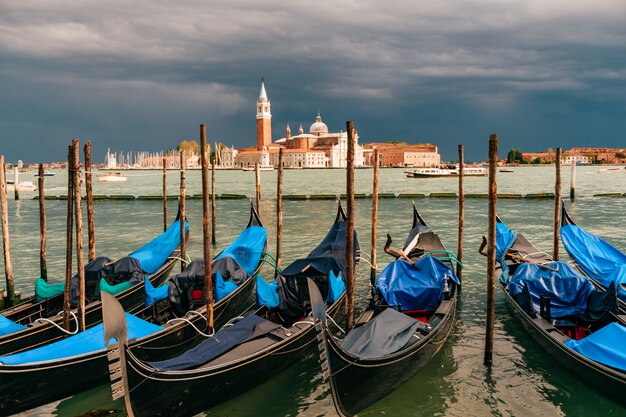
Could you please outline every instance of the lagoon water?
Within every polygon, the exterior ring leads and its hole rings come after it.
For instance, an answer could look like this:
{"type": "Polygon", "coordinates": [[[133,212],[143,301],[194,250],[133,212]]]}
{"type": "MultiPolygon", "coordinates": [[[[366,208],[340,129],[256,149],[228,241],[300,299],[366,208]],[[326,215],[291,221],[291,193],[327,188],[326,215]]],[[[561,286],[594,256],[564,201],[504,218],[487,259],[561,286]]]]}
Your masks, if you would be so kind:
{"type": "MultiPolygon", "coordinates": [[[[485,259],[476,253],[482,237],[487,231],[487,199],[467,199],[464,256],[464,281],[452,336],[429,365],[399,389],[361,414],[395,416],[625,416],[625,409],[579,382],[545,353],[525,332],[506,308],[502,294],[497,288],[494,363],[490,370],[482,365],[486,296],[485,259]]],[[[335,416],[328,388],[323,381],[315,358],[309,357],[259,386],[205,412],[210,416],[335,416]]],[[[577,167],[577,201],[565,203],[574,219],[586,229],[602,236],[622,250],[626,251],[626,235],[622,232],[626,214],[626,198],[598,198],[592,194],[615,192],[626,193],[626,170],[601,172],[598,167],[577,167]]],[[[97,201],[95,205],[97,253],[115,258],[129,253],[162,230],[162,204],[157,201],[97,201]]],[[[306,254],[321,240],[334,218],[336,204],[332,201],[284,201],[283,265],[306,254]]],[[[16,288],[30,294],[38,271],[38,203],[30,198],[33,194],[22,193],[22,201],[9,203],[11,240],[16,288]]],[[[551,251],[553,204],[551,200],[498,200],[498,214],[512,228],[523,233],[542,250],[551,251]]],[[[378,257],[380,270],[392,259],[381,251],[386,232],[394,238],[394,248],[401,245],[411,225],[411,200],[390,198],[380,200],[378,227],[378,257]]],[[[294,170],[285,172],[284,194],[337,194],[345,192],[345,170],[294,170]]],[[[123,402],[111,402],[109,386],[105,386],[32,410],[23,415],[75,416],[96,409],[114,409],[123,416],[123,402]]],[[[457,204],[453,199],[420,198],[414,201],[423,217],[451,250],[456,250],[457,204]]],[[[511,173],[498,173],[498,193],[524,193],[554,192],[554,167],[518,167],[511,173]]],[[[48,220],[48,267],[51,280],[64,277],[65,201],[48,201],[46,205],[48,220]]],[[[408,179],[400,169],[382,169],[380,183],[380,193],[411,193],[456,192],[458,182],[453,179],[408,179]]],[[[224,248],[245,226],[248,215],[248,202],[244,200],[217,200],[217,250],[224,248]]],[[[125,183],[95,183],[95,194],[159,195],[161,191],[161,173],[156,171],[131,171],[125,183]]],[[[275,251],[275,172],[263,172],[261,217],[268,230],[271,253],[275,251]]],[[[217,171],[217,193],[254,194],[254,172],[217,171]]],[[[201,257],[201,200],[189,200],[187,204],[192,236],[189,252],[193,259],[201,257]]],[[[356,227],[363,250],[369,254],[371,199],[358,199],[356,203],[356,227]]],[[[367,300],[369,267],[364,261],[358,270],[356,290],[357,310],[363,308],[367,300]]],[[[66,174],[59,171],[55,177],[46,177],[46,194],[65,195],[66,174]]],[[[371,193],[372,170],[356,170],[356,193],[371,193]]],[[[487,178],[466,178],[466,193],[487,193],[487,178]]],[[[188,195],[200,193],[200,176],[197,170],[187,173],[188,195]]],[[[168,173],[169,195],[178,193],[178,172],[168,173]]],[[[570,168],[563,167],[563,190],[568,196],[570,168]]],[[[176,201],[169,201],[169,213],[172,218],[176,210],[176,201]]],[[[272,272],[267,267],[262,274],[268,278],[272,272]]],[[[562,259],[569,259],[562,247],[562,259]]]]}

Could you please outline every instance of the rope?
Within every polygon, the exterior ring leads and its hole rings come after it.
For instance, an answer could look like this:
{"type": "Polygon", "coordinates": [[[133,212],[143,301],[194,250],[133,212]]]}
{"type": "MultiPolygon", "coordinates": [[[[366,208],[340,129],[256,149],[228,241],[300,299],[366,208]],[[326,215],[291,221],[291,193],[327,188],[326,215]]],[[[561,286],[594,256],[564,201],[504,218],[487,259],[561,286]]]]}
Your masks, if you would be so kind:
{"type": "MultiPolygon", "coordinates": [[[[78,321],[76,315],[71,311],[69,311],[69,313],[73,318],[76,323],[76,329],[72,332],[66,330],[53,321],[47,318],[40,318],[34,321],[34,323],[38,323],[43,322],[51,324],[64,333],[69,335],[73,335],[77,334],[78,330],[78,321]]],[[[57,314],[57,316],[61,316],[65,313],[62,311],[57,314]]]]}
{"type": "Polygon", "coordinates": [[[368,259],[361,257],[357,259],[360,261],[364,261],[367,264],[372,268],[375,270],[377,270],[377,266],[372,265],[370,261],[368,259]]]}
{"type": "Polygon", "coordinates": [[[179,322],[184,322],[188,324],[194,329],[195,329],[197,333],[204,337],[208,338],[213,337],[215,333],[214,329],[213,329],[211,334],[207,334],[198,329],[189,319],[185,318],[175,318],[170,320],[166,323],[170,324],[171,322],[171,324],[179,322]]]}
{"type": "Polygon", "coordinates": [[[346,334],[344,330],[336,323],[330,315],[326,313],[326,315],[327,319],[337,327],[341,333],[345,335],[346,334]]]}
{"type": "Polygon", "coordinates": [[[282,271],[280,268],[278,268],[273,264],[269,261],[265,259],[261,259],[261,262],[264,262],[271,266],[274,270],[276,270],[279,274],[283,272],[282,271]]]}
{"type": "Polygon", "coordinates": [[[462,267],[460,268],[464,268],[464,266],[458,259],[455,255],[455,254],[447,250],[430,250],[432,251],[425,252],[423,255],[424,257],[434,253],[446,253],[450,256],[441,258],[442,259],[453,261],[457,263],[462,267]]]}
{"type": "Polygon", "coordinates": [[[262,256],[263,255],[267,256],[274,261],[274,264],[278,263],[277,262],[277,260],[268,252],[262,252],[262,256]]]}

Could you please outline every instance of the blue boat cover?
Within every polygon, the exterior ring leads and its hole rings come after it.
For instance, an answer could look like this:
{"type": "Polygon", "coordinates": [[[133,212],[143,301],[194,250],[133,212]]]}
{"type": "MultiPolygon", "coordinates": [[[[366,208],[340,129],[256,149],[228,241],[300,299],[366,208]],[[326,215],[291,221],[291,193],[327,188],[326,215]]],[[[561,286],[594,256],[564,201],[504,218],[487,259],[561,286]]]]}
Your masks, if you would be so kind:
{"type": "Polygon", "coordinates": [[[35,295],[37,301],[41,301],[55,296],[64,292],[65,282],[54,283],[50,283],[41,278],[37,278],[35,282],[35,295]]]}
{"type": "Polygon", "coordinates": [[[567,346],[578,353],[590,359],[605,365],[622,371],[626,371],[626,352],[623,347],[626,346],[626,327],[614,322],[584,338],[579,340],[572,339],[564,343],[567,346]]]}
{"type": "Polygon", "coordinates": [[[150,306],[154,304],[158,301],[166,299],[168,297],[169,289],[169,285],[165,284],[158,287],[154,287],[148,277],[144,275],[145,295],[145,306],[150,306]]]}
{"type": "Polygon", "coordinates": [[[536,312],[540,310],[540,299],[542,295],[550,298],[552,317],[556,318],[571,315],[579,316],[584,318],[587,307],[587,299],[594,290],[594,286],[589,279],[582,275],[565,262],[551,262],[546,265],[558,271],[556,272],[531,263],[525,263],[518,266],[508,286],[508,291],[513,297],[522,292],[523,287],[527,286],[530,293],[533,306],[536,312]]]}
{"type": "Polygon", "coordinates": [[[278,284],[275,280],[268,284],[259,273],[256,280],[257,302],[257,306],[262,306],[264,305],[270,308],[278,307],[280,303],[278,292],[278,284]]]}
{"type": "MultiPolygon", "coordinates": [[[[180,220],[175,220],[167,230],[142,247],[128,255],[139,261],[144,272],[148,274],[153,274],[159,270],[171,255],[172,253],[180,243],[180,220]]],[[[188,222],[185,221],[185,230],[187,231],[189,228],[188,222]]]]}
{"type": "Polygon", "coordinates": [[[330,304],[334,303],[344,293],[345,289],[345,285],[344,281],[341,276],[336,276],[332,270],[329,273],[329,289],[328,293],[327,302],[330,304]]]}
{"type": "Polygon", "coordinates": [[[22,330],[28,327],[27,326],[14,322],[0,314],[0,336],[2,336],[22,330]]]}
{"type": "Polygon", "coordinates": [[[237,346],[247,341],[264,335],[282,326],[267,320],[253,314],[251,314],[232,325],[221,329],[211,337],[204,340],[197,346],[188,350],[179,356],[171,359],[147,363],[158,371],[173,371],[191,369],[196,368],[203,365],[225,353],[237,346]]]}
{"type": "Polygon", "coordinates": [[[499,279],[504,284],[508,283],[509,277],[509,268],[505,261],[506,253],[513,245],[517,237],[517,233],[509,228],[503,222],[496,222],[496,259],[500,264],[502,269],[502,273],[499,279]]]}
{"type": "Polygon", "coordinates": [[[227,257],[232,257],[246,272],[249,276],[253,274],[257,267],[260,259],[264,250],[267,237],[267,233],[264,227],[260,226],[250,226],[243,231],[232,244],[230,244],[215,260],[227,257]]]}
{"type": "Polygon", "coordinates": [[[237,284],[231,281],[224,281],[224,280],[220,271],[216,271],[215,278],[215,302],[219,301],[227,296],[238,288],[237,284]]]}
{"type": "MultiPolygon", "coordinates": [[[[7,365],[14,365],[62,359],[106,349],[104,341],[104,330],[102,323],[77,334],[56,342],[47,345],[10,355],[0,356],[0,363],[7,365]]],[[[163,329],[163,327],[151,323],[127,313],[125,313],[128,330],[128,339],[139,338],[144,337],[157,332],[163,329]]]]}
{"type": "Polygon", "coordinates": [[[389,305],[400,305],[402,310],[436,310],[441,302],[445,286],[445,276],[451,279],[460,286],[459,280],[451,269],[437,258],[432,256],[427,256],[420,259],[414,265],[403,259],[395,260],[388,265],[376,279],[376,285],[389,305]]]}
{"type": "Polygon", "coordinates": [[[621,286],[626,284],[626,255],[610,244],[601,238],[584,230],[576,225],[561,226],[560,233],[563,244],[570,255],[583,270],[591,277],[605,287],[609,286],[611,282],[615,282],[616,287],[618,291],[618,296],[621,300],[626,301],[626,290],[621,286]]]}

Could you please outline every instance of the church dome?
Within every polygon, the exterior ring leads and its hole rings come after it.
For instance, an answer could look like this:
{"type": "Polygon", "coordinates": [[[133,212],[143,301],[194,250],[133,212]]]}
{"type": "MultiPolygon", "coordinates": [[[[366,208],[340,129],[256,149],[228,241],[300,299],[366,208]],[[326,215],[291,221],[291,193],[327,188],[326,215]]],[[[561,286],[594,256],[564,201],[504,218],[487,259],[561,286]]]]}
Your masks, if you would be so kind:
{"type": "Polygon", "coordinates": [[[317,136],[328,134],[328,128],[326,124],[322,122],[322,118],[319,112],[316,118],[316,122],[311,125],[310,129],[310,133],[312,134],[319,135],[317,136]]]}

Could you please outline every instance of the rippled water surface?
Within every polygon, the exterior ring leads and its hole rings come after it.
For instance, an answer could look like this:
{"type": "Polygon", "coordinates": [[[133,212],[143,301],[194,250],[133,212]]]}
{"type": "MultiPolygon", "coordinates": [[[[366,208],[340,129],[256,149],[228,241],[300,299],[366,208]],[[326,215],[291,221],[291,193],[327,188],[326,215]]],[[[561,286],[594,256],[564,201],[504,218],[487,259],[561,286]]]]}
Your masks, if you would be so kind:
{"type": "MultiPolygon", "coordinates": [[[[476,251],[487,228],[487,200],[467,199],[466,204],[465,265],[463,286],[452,336],[430,364],[402,387],[361,414],[396,416],[530,416],[625,416],[626,410],[575,380],[568,372],[557,364],[528,336],[506,308],[502,294],[497,293],[495,354],[493,367],[489,370],[482,365],[485,311],[485,260],[476,251]]],[[[250,391],[206,412],[209,416],[331,416],[335,415],[327,385],[323,383],[316,360],[308,358],[250,391]]],[[[626,236],[623,232],[626,210],[626,198],[593,198],[593,194],[611,192],[626,193],[626,171],[599,172],[597,167],[577,167],[578,198],[575,204],[566,203],[578,224],[602,236],[622,250],[626,250],[626,236]]],[[[95,204],[97,253],[114,258],[126,255],[162,230],[162,207],[160,202],[142,201],[102,201],[95,204]]],[[[283,262],[304,256],[321,239],[334,219],[335,203],[331,201],[284,201],[283,262]]],[[[16,286],[25,293],[30,293],[38,270],[38,205],[23,192],[23,199],[16,204],[10,200],[10,224],[16,286]]],[[[551,250],[553,201],[499,200],[498,213],[509,226],[523,233],[542,250],[551,250]]],[[[285,194],[345,193],[345,170],[295,170],[285,172],[285,194]]],[[[384,267],[391,259],[381,251],[385,234],[390,233],[399,247],[411,225],[411,200],[381,198],[378,225],[379,268],[384,267]]],[[[457,204],[455,200],[426,198],[414,200],[424,218],[439,234],[450,250],[457,250],[457,204]]],[[[123,409],[123,403],[110,401],[110,389],[106,386],[40,408],[26,414],[70,416],[101,408],[123,409]]],[[[522,168],[499,176],[499,193],[525,193],[553,192],[554,167],[522,168]]],[[[64,275],[65,201],[46,201],[48,220],[48,238],[49,276],[59,279],[64,275]]],[[[456,192],[457,182],[452,179],[407,179],[399,169],[383,169],[381,173],[381,193],[411,193],[456,192]]],[[[246,224],[249,204],[244,200],[218,200],[218,250],[227,245],[246,224]]],[[[95,194],[156,195],[161,193],[161,174],[157,172],[127,172],[128,181],[120,184],[96,184],[95,194]]],[[[270,249],[275,247],[275,172],[263,172],[261,217],[268,229],[270,249]]],[[[218,171],[217,193],[254,194],[254,172],[218,171]]],[[[363,199],[356,202],[356,226],[363,250],[369,254],[371,200],[363,199]]],[[[187,204],[192,231],[190,254],[195,258],[201,257],[201,200],[190,200],[187,204]]],[[[357,278],[357,308],[363,308],[367,298],[368,266],[363,262],[357,278]]],[[[360,193],[370,193],[372,170],[356,170],[356,190],[360,193]]],[[[48,194],[64,194],[65,173],[46,178],[48,194]]],[[[467,178],[466,193],[487,193],[487,178],[467,178]]],[[[200,193],[199,172],[187,172],[188,195],[200,193]]],[[[178,174],[172,171],[168,175],[169,194],[177,194],[178,174]]],[[[564,167],[563,190],[568,190],[570,168],[564,167]]],[[[176,201],[169,203],[170,216],[176,212],[176,201]]]]}

